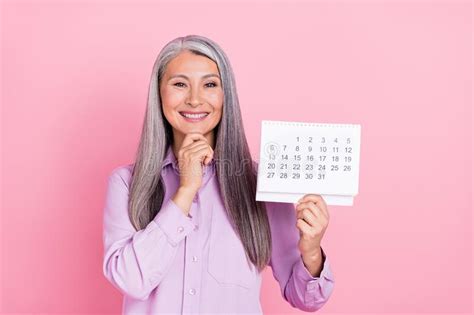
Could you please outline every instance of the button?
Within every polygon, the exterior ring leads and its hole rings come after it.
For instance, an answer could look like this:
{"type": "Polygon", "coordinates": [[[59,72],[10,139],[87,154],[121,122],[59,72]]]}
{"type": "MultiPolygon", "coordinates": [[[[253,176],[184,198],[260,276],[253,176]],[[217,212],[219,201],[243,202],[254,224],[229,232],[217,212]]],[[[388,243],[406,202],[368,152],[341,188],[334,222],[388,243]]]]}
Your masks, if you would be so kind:
{"type": "Polygon", "coordinates": [[[191,295],[195,295],[196,291],[196,290],[192,288],[192,289],[189,290],[189,294],[191,295]]]}
{"type": "Polygon", "coordinates": [[[311,282],[307,284],[307,290],[313,290],[315,289],[317,284],[312,282],[311,282]]]}
{"type": "Polygon", "coordinates": [[[181,233],[185,230],[184,229],[182,226],[179,226],[177,229],[178,232],[181,233]]]}
{"type": "Polygon", "coordinates": [[[197,256],[193,256],[192,259],[193,262],[197,262],[198,260],[197,256]]]}

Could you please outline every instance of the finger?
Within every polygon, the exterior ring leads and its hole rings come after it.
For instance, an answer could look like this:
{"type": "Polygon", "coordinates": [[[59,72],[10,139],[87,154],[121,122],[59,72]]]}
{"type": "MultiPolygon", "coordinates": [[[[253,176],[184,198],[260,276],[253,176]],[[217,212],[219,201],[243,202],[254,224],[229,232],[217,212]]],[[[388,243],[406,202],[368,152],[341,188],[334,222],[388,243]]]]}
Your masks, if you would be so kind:
{"type": "Polygon", "coordinates": [[[210,148],[210,146],[206,143],[201,143],[194,146],[195,147],[190,148],[187,150],[188,154],[194,154],[195,152],[199,152],[201,150],[205,148],[210,148]]]}
{"type": "Polygon", "coordinates": [[[182,147],[184,147],[192,143],[197,140],[203,140],[207,141],[207,140],[202,134],[198,133],[187,133],[183,140],[182,147]]]}
{"type": "Polygon", "coordinates": [[[179,150],[178,155],[178,159],[181,163],[181,160],[184,160],[187,156],[192,154],[196,149],[197,148],[199,149],[200,146],[205,146],[207,145],[204,141],[200,140],[197,141],[185,147],[183,147],[179,150]]]}
{"type": "Polygon", "coordinates": [[[192,152],[190,153],[195,154],[203,149],[207,149],[209,151],[205,155],[204,163],[207,164],[212,158],[214,154],[214,150],[207,144],[204,144],[197,146],[190,151],[192,152]]]}
{"type": "Polygon", "coordinates": [[[204,144],[209,145],[207,141],[200,139],[198,140],[197,140],[190,144],[181,148],[184,151],[191,149],[199,145],[200,145],[204,144]]]}
{"type": "Polygon", "coordinates": [[[208,165],[212,160],[214,155],[214,151],[209,145],[207,148],[207,153],[206,153],[203,161],[204,165],[208,165]]]}
{"type": "Polygon", "coordinates": [[[315,217],[320,218],[325,222],[329,220],[326,216],[326,214],[321,210],[320,205],[318,208],[318,205],[311,201],[307,201],[309,202],[305,202],[298,204],[296,208],[297,210],[298,211],[305,208],[312,212],[315,217]]]}
{"type": "Polygon", "coordinates": [[[308,223],[301,219],[298,219],[296,225],[296,226],[300,231],[300,235],[304,234],[311,235],[311,228],[308,224],[308,223]]]}
{"type": "Polygon", "coordinates": [[[307,207],[301,208],[298,213],[298,217],[301,217],[305,219],[311,226],[315,227],[319,227],[323,228],[328,224],[328,220],[321,211],[314,203],[310,202],[308,204],[307,202],[307,207]]]}
{"type": "Polygon", "coordinates": [[[212,158],[213,154],[212,149],[208,146],[206,146],[192,153],[195,156],[199,157],[199,159],[202,163],[206,158],[212,158]]]}
{"type": "Polygon", "coordinates": [[[305,220],[310,226],[314,226],[317,225],[318,220],[317,218],[311,210],[307,208],[303,208],[297,212],[297,218],[305,220]]]}
{"type": "MultiPolygon", "coordinates": [[[[320,212],[319,214],[315,215],[314,212],[317,211],[309,208],[305,208],[304,211],[309,212],[317,219],[309,222],[312,227],[323,229],[325,229],[328,224],[329,220],[325,218],[323,214],[320,212]]],[[[313,203],[313,207],[314,207],[317,209],[315,205],[313,203]]]]}
{"type": "Polygon", "coordinates": [[[314,202],[319,209],[324,213],[325,217],[329,220],[330,217],[326,202],[324,200],[321,195],[311,194],[307,194],[304,196],[298,201],[299,203],[304,202],[310,201],[314,202]]]}
{"type": "Polygon", "coordinates": [[[207,165],[212,161],[214,154],[214,150],[211,149],[213,148],[208,148],[210,149],[210,153],[207,155],[206,156],[205,161],[204,159],[204,164],[207,165]]]}

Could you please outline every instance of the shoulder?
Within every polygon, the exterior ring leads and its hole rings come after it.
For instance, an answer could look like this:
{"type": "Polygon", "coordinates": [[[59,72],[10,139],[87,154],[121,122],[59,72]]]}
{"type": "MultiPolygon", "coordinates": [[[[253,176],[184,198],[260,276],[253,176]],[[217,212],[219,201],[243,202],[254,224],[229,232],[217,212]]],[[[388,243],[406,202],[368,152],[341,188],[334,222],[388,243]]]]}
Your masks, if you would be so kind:
{"type": "Polygon", "coordinates": [[[128,189],[129,188],[129,184],[131,179],[134,165],[134,163],[130,163],[130,164],[121,165],[114,168],[110,171],[109,176],[109,181],[118,181],[123,183],[127,188],[128,189]]]}

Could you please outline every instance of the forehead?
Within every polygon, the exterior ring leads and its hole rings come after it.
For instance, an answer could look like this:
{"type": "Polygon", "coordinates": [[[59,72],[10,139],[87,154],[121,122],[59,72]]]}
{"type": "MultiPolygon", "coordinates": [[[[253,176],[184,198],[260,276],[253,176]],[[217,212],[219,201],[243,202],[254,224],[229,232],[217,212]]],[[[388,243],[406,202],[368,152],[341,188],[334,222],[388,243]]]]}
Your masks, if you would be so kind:
{"type": "Polygon", "coordinates": [[[206,57],[201,55],[197,55],[188,51],[183,51],[174,58],[169,62],[166,68],[166,72],[170,75],[177,73],[195,73],[201,75],[212,73],[218,74],[218,68],[216,63],[212,60],[206,57]]]}

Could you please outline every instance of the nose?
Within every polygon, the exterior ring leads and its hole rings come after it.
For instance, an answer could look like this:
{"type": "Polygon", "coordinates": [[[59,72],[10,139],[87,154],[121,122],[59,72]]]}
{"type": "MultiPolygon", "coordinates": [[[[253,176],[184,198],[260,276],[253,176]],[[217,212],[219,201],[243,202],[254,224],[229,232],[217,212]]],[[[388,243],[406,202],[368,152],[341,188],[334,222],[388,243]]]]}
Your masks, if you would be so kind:
{"type": "Polygon", "coordinates": [[[186,102],[186,104],[191,106],[192,107],[196,107],[202,104],[202,103],[199,96],[199,92],[197,88],[191,88],[187,99],[186,102]]]}

